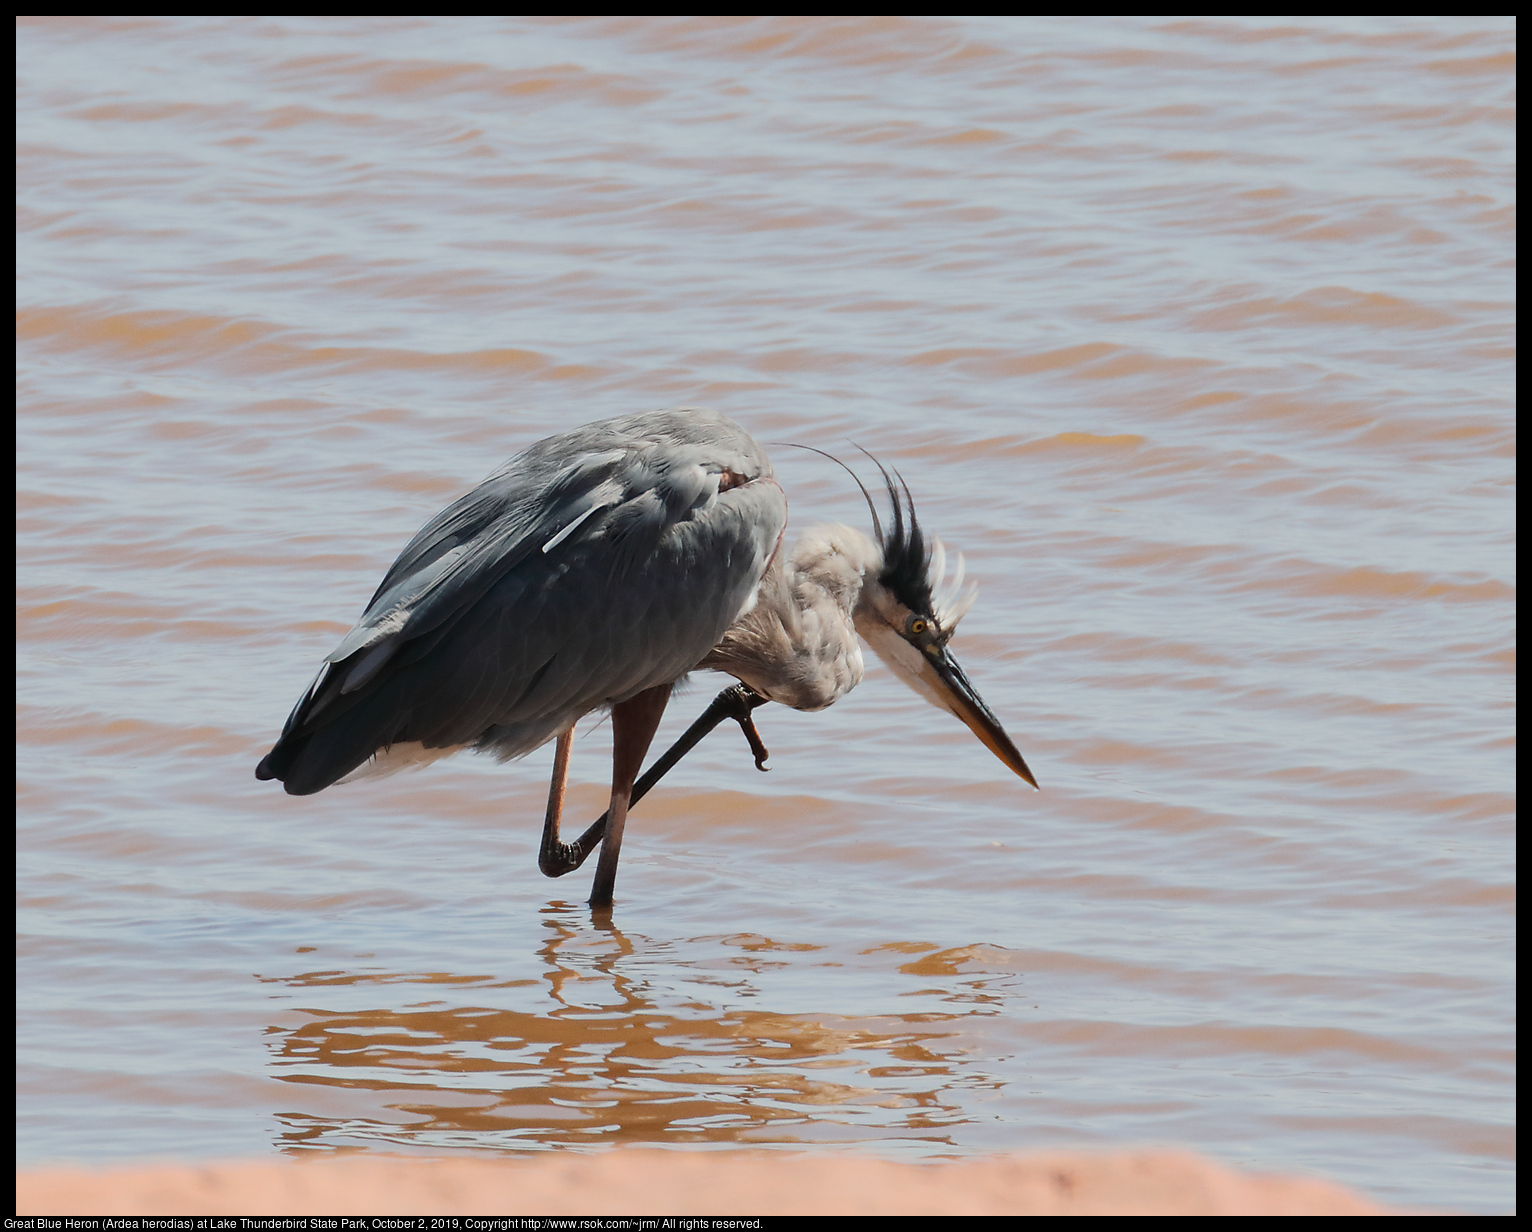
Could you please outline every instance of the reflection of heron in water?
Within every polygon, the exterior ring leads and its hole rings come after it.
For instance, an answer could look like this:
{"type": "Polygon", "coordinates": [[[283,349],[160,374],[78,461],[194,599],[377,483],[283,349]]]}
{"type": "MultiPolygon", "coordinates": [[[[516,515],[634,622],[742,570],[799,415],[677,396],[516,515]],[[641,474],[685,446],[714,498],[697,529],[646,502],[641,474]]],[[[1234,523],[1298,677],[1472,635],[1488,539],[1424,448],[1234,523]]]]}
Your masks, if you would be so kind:
{"type": "Polygon", "coordinates": [[[428,971],[372,963],[256,976],[262,983],[287,990],[313,1011],[296,1017],[276,1011],[262,1037],[272,1079],[286,1084],[290,1097],[273,1106],[276,1145],[309,1150],[353,1146],[451,1147],[466,1140],[577,1146],[598,1138],[750,1146],[811,1108],[818,1123],[841,1126],[854,1135],[907,1132],[906,1108],[917,1103],[940,1124],[963,1118],[980,1056],[971,1055],[972,1025],[995,997],[980,991],[987,978],[924,961],[909,987],[944,991],[942,1002],[829,1019],[770,1008],[775,994],[823,971],[824,948],[748,934],[658,937],[621,930],[612,913],[583,914],[572,904],[547,904],[529,941],[538,987],[519,987],[477,967],[428,971]],[[409,1074],[407,1116],[399,1116],[400,1074],[409,1074]],[[730,972],[723,988],[715,980],[721,957],[730,972]]]}
{"type": "Polygon", "coordinates": [[[855,686],[863,675],[859,633],[897,676],[935,705],[959,717],[1012,771],[1036,785],[1021,755],[966,678],[946,645],[977,589],[962,590],[961,557],[953,584],[944,588],[945,558],[939,540],[928,550],[907,490],[884,475],[894,509],[886,532],[873,508],[874,539],[840,524],[810,528],[785,556],[786,499],[765,453],[737,424],[715,413],[684,408],[599,421],[530,446],[427,524],[394,562],[358,623],[331,654],[255,773],[303,796],[350,778],[422,764],[467,746],[514,758],[556,738],[555,766],[538,866],[551,877],[572,871],[602,845],[590,905],[610,906],[627,810],[660,776],[723,717],[739,720],[760,762],[765,756],[749,712],[769,700],[807,711],[826,708],[855,686]],[[560,842],[559,827],[574,723],[600,707],[611,710],[614,748],[610,812],[572,843],[560,842]],[[634,783],[675,681],[697,667],[721,670],[738,678],[642,782],[634,783]]]}

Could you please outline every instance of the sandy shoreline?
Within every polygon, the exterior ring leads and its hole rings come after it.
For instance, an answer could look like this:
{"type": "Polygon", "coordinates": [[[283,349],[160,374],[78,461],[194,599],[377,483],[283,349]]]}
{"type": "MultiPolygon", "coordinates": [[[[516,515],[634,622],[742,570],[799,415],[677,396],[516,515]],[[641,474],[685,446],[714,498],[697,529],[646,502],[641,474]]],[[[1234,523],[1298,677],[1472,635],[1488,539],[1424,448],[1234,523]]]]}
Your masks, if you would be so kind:
{"type": "Polygon", "coordinates": [[[1400,1215],[1328,1180],[1241,1172],[1188,1152],[1148,1149],[1111,1152],[1038,1152],[943,1164],[918,1164],[845,1156],[793,1156],[770,1152],[677,1152],[633,1148],[592,1155],[561,1153],[516,1161],[359,1155],[301,1161],[231,1162],[200,1166],[154,1165],[108,1169],[50,1168],[18,1172],[17,1215],[554,1215],[1112,1215],[1400,1215]]]}

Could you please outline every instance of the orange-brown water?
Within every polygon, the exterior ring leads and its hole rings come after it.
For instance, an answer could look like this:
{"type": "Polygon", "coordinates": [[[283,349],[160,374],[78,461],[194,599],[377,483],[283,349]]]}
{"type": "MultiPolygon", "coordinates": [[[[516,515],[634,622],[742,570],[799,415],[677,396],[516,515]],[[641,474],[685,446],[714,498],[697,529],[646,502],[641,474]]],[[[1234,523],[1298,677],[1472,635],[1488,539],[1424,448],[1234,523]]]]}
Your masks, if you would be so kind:
{"type": "MultiPolygon", "coordinates": [[[[1513,28],[1506,18],[1211,20],[146,18],[24,21],[19,29],[19,1161],[234,1157],[347,1148],[508,1153],[622,1142],[687,1148],[784,1144],[918,1159],[1075,1144],[1184,1143],[1238,1165],[1334,1177],[1392,1203],[1503,1211],[1513,1200],[1513,28]],[[591,419],[673,404],[710,404],[768,442],[801,441],[855,460],[854,440],[902,470],[931,529],[965,555],[983,590],[954,647],[1044,785],[1034,794],[970,736],[881,671],[828,713],[759,712],[773,771],[758,775],[737,732],[717,732],[632,817],[610,926],[582,907],[589,874],[546,882],[534,862],[551,749],[508,767],[462,755],[413,775],[292,799],[252,775],[290,707],[410,535],[444,504],[530,441],[591,419]]],[[[795,522],[866,517],[844,473],[813,453],[774,448],[795,522]]],[[[593,721],[576,745],[574,816],[601,811],[608,731],[593,721]]],[[[722,681],[698,676],[660,733],[676,735],[722,681]]]]}

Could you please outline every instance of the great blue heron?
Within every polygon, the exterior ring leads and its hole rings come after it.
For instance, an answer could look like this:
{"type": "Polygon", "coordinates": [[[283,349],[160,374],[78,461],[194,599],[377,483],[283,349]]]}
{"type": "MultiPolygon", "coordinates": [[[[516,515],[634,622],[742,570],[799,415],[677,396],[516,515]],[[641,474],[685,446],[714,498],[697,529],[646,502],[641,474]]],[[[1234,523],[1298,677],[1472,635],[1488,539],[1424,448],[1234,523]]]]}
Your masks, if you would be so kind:
{"type": "Polygon", "coordinates": [[[556,739],[555,765],[538,866],[551,877],[576,869],[599,843],[603,848],[589,903],[609,907],[628,808],[702,733],[725,717],[738,719],[762,759],[749,711],[770,699],[804,711],[827,708],[862,678],[859,633],[897,676],[934,704],[956,715],[1015,773],[1037,786],[1021,755],[961,671],[946,643],[975,594],[961,589],[962,572],[939,596],[946,565],[939,540],[929,550],[908,495],[885,476],[894,511],[886,532],[873,509],[875,540],[847,526],[814,526],[783,556],[787,502],[766,454],[738,424],[709,410],[675,409],[603,420],[535,443],[429,522],[394,561],[357,624],[334,649],[255,772],[258,779],[280,779],[289,794],[307,795],[344,780],[420,765],[468,746],[512,759],[556,739]],[[610,708],[614,743],[610,811],[573,843],[560,842],[559,828],[574,725],[585,713],[610,708]],[[636,788],[636,777],[675,682],[698,667],[722,670],[738,679],[636,788]]]}

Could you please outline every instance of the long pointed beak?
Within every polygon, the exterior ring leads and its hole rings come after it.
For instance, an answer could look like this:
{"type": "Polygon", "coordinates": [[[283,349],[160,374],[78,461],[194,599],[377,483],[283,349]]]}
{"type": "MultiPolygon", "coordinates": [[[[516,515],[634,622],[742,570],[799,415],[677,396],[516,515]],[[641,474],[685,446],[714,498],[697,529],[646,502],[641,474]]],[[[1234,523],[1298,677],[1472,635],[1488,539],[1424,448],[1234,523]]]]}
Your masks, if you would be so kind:
{"type": "Polygon", "coordinates": [[[1019,752],[996,718],[969,681],[951,652],[943,649],[934,654],[924,654],[919,674],[922,683],[940,706],[954,714],[1008,767],[1035,788],[1039,786],[1019,752]]]}

